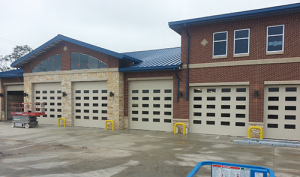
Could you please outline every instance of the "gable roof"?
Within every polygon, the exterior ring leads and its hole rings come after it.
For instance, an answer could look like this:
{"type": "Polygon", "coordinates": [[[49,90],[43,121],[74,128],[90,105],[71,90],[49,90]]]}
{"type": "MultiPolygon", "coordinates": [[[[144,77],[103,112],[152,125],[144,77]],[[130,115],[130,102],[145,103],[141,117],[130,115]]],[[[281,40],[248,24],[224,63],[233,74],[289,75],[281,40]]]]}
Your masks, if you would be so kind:
{"type": "Polygon", "coordinates": [[[80,41],[64,36],[59,34],[60,35],[58,35],[42,45],[26,55],[18,60],[17,60],[11,64],[12,67],[19,68],[23,68],[24,64],[28,63],[29,62],[34,59],[42,53],[46,51],[60,43],[61,41],[65,41],[84,47],[112,56],[113,56],[120,59],[128,60],[132,62],[137,63],[141,62],[141,61],[132,57],[119,53],[112,51],[93,45],[80,41]]]}
{"type": "Polygon", "coordinates": [[[19,77],[23,77],[23,69],[16,69],[18,70],[13,70],[2,72],[0,72],[0,78],[12,78],[19,77]]]}
{"type": "Polygon", "coordinates": [[[119,68],[120,73],[121,72],[126,72],[141,71],[158,70],[177,69],[182,65],[181,58],[181,50],[180,46],[175,48],[169,48],[152,50],[144,51],[130,52],[124,53],[124,54],[138,59],[143,61],[143,62],[130,66],[119,68]]]}
{"type": "Polygon", "coordinates": [[[297,11],[300,11],[300,3],[294,3],[296,4],[291,4],[285,5],[266,8],[239,12],[211,16],[199,18],[185,20],[179,21],[169,22],[169,27],[179,34],[181,34],[181,28],[185,26],[185,25],[190,26],[198,25],[208,23],[216,23],[222,21],[227,21],[254,17],[264,15],[272,15],[278,13],[289,13],[297,11]]]}

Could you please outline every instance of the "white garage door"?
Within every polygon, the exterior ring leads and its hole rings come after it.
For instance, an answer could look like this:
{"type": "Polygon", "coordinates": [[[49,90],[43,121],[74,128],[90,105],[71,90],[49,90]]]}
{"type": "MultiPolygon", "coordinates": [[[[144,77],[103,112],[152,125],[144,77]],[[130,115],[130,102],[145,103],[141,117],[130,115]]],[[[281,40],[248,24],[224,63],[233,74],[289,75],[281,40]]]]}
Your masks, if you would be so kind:
{"type": "Polygon", "coordinates": [[[129,81],[129,110],[130,128],[133,129],[153,130],[164,131],[172,131],[173,126],[172,122],[173,116],[173,80],[160,80],[156,81],[129,81]]]}
{"type": "Polygon", "coordinates": [[[222,87],[192,87],[190,91],[190,124],[191,132],[194,133],[218,134],[222,135],[245,136],[247,135],[247,131],[249,119],[248,115],[249,109],[249,90],[248,86],[226,86],[222,87]]]}
{"type": "Polygon", "coordinates": [[[300,85],[276,85],[272,86],[265,86],[265,96],[264,101],[265,99],[264,112],[264,138],[283,139],[300,140],[300,120],[299,122],[300,116],[300,96],[299,98],[300,90],[300,85]]]}
{"type": "Polygon", "coordinates": [[[62,117],[62,98],[61,87],[61,83],[41,83],[39,84],[34,84],[33,87],[34,92],[33,93],[33,98],[34,102],[36,102],[45,103],[46,113],[45,115],[38,118],[38,122],[41,124],[57,124],[58,122],[58,118],[62,117]]]}
{"type": "Polygon", "coordinates": [[[94,127],[98,127],[105,128],[105,122],[107,119],[107,101],[108,97],[107,88],[107,81],[101,82],[77,82],[73,83],[73,108],[74,126],[94,127]]]}

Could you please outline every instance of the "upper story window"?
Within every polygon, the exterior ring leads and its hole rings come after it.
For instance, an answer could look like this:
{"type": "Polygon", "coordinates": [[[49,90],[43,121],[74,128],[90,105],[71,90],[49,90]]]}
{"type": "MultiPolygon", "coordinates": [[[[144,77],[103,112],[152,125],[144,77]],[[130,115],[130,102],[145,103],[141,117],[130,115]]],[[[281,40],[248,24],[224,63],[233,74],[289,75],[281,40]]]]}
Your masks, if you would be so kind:
{"type": "Polygon", "coordinates": [[[222,32],[217,32],[213,34],[213,56],[226,56],[227,54],[227,46],[228,32],[226,31],[222,32]]]}
{"type": "Polygon", "coordinates": [[[40,72],[57,71],[61,71],[61,54],[57,54],[55,55],[50,57],[42,61],[32,69],[32,73],[36,72],[40,72]]]}
{"type": "Polygon", "coordinates": [[[245,54],[249,54],[249,43],[250,29],[242,29],[238,30],[235,30],[234,33],[234,55],[245,54]]]}
{"type": "Polygon", "coordinates": [[[96,58],[85,54],[72,52],[71,55],[71,70],[89,69],[106,68],[108,67],[107,64],[96,58]]]}
{"type": "Polygon", "coordinates": [[[283,51],[284,43],[284,25],[279,25],[275,26],[268,26],[267,29],[267,52],[272,52],[283,51]]]}

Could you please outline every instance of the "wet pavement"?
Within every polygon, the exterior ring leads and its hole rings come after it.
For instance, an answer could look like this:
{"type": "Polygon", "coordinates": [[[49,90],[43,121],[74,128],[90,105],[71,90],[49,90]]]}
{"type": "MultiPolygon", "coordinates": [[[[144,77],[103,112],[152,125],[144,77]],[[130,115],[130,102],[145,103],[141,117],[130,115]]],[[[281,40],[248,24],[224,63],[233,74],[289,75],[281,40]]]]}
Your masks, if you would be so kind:
{"type": "MultiPolygon", "coordinates": [[[[41,125],[40,127],[27,129],[23,128],[12,128],[8,122],[0,122],[0,177],[20,176],[25,177],[33,176],[36,177],[66,177],[70,176],[79,177],[89,176],[112,177],[154,177],[158,176],[171,177],[183,177],[187,175],[199,161],[217,161],[262,166],[270,168],[274,170],[277,177],[289,177],[300,176],[300,148],[238,145],[231,142],[235,139],[242,139],[245,137],[236,137],[198,134],[190,134],[186,135],[178,134],[175,135],[171,132],[146,131],[138,130],[120,130],[114,131],[95,128],[71,127],[59,127],[51,125],[41,125]]],[[[210,176],[210,166],[204,166],[196,176],[210,176]]]]}

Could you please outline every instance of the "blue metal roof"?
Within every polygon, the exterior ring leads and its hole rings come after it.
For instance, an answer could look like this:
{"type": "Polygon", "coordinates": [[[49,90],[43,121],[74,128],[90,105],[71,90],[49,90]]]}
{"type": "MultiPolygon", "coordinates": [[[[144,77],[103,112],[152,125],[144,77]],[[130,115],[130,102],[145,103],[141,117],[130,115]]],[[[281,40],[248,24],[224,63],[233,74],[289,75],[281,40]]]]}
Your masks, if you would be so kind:
{"type": "Polygon", "coordinates": [[[11,64],[12,67],[21,68],[22,68],[24,64],[30,61],[35,58],[40,54],[44,52],[52,47],[56,45],[62,41],[66,41],[74,44],[94,50],[108,55],[113,56],[117,58],[131,61],[135,63],[137,63],[142,62],[139,60],[125,55],[99,47],[83,42],[77,40],[61,35],[57,35],[57,36],[45,43],[36,49],[29,53],[23,57],[16,61],[11,64]]]}
{"type": "Polygon", "coordinates": [[[185,20],[179,21],[169,22],[169,27],[175,31],[180,34],[181,32],[181,28],[186,25],[188,26],[193,25],[195,25],[207,23],[211,23],[221,21],[233,20],[237,19],[254,17],[260,15],[269,15],[284,12],[289,12],[300,11],[300,3],[296,3],[294,4],[293,4],[278,6],[260,9],[246,11],[231,13],[220,15],[211,16],[199,18],[185,20]]]}
{"type": "Polygon", "coordinates": [[[175,48],[170,48],[153,50],[143,51],[132,52],[122,53],[128,56],[136,58],[143,61],[143,62],[126,67],[119,68],[119,72],[123,72],[142,71],[157,70],[178,69],[181,64],[182,64],[181,59],[181,50],[180,46],[175,48]]]}
{"type": "Polygon", "coordinates": [[[16,69],[18,70],[13,70],[2,72],[0,72],[0,78],[12,78],[19,77],[23,77],[23,69],[16,69]]]}

